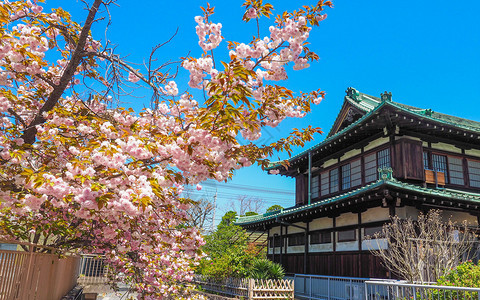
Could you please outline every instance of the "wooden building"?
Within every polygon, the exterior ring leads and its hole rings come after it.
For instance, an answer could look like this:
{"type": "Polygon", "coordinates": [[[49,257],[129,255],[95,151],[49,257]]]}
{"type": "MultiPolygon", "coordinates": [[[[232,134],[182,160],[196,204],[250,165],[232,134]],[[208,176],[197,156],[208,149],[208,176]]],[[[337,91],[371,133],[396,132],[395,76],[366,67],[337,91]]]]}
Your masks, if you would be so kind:
{"type": "Polygon", "coordinates": [[[363,94],[352,88],[348,88],[342,108],[325,140],[289,159],[289,168],[274,163],[268,171],[295,178],[296,182],[296,198],[294,207],[260,215],[239,218],[236,223],[249,231],[263,231],[268,233],[268,254],[271,259],[284,265],[288,273],[299,273],[341,276],[388,278],[390,274],[382,267],[380,260],[368,251],[371,247],[386,247],[385,240],[366,241],[365,236],[375,234],[394,215],[404,218],[416,218],[420,212],[425,212],[433,208],[442,210],[445,218],[460,221],[466,220],[473,226],[478,226],[480,213],[480,123],[448,115],[393,102],[391,93],[385,93],[379,98],[363,94]]]}

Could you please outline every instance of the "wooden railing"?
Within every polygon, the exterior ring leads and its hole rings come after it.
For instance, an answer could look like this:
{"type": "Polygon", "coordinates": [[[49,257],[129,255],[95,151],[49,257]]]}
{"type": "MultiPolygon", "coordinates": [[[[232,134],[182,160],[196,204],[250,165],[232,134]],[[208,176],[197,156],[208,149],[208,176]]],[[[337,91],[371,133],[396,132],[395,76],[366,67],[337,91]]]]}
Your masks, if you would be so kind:
{"type": "Polygon", "coordinates": [[[16,242],[7,242],[5,243],[21,245],[29,251],[7,250],[0,250],[0,300],[52,300],[59,299],[69,292],[76,284],[80,259],[79,257],[69,256],[62,258],[55,254],[41,253],[35,251],[48,248],[32,244],[16,242]]]}
{"type": "Polygon", "coordinates": [[[431,170],[425,169],[425,182],[427,183],[434,184],[437,186],[445,186],[445,181],[446,183],[445,177],[445,173],[434,170],[431,170]]]}
{"type": "Polygon", "coordinates": [[[210,279],[197,275],[194,279],[194,283],[199,286],[205,291],[212,292],[232,297],[242,297],[246,299],[294,299],[294,284],[293,280],[269,280],[247,279],[230,278],[221,280],[210,279]]]}

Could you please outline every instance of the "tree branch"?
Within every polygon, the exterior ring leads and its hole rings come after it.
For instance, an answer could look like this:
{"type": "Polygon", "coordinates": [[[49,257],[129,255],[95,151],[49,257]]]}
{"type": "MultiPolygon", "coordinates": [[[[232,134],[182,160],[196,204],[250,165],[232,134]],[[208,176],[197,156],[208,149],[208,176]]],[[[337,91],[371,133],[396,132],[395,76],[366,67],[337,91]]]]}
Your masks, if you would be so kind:
{"type": "Polygon", "coordinates": [[[29,125],[24,132],[22,137],[26,144],[33,144],[35,141],[37,132],[36,125],[42,124],[46,121],[42,113],[51,111],[56,105],[63,94],[68,84],[74,75],[75,72],[80,63],[85,45],[92,25],[95,19],[95,16],[103,0],[95,0],[90,10],[84,25],[81,31],[79,39],[71,59],[61,77],[60,82],[54,89],[43,106],[29,125]]]}

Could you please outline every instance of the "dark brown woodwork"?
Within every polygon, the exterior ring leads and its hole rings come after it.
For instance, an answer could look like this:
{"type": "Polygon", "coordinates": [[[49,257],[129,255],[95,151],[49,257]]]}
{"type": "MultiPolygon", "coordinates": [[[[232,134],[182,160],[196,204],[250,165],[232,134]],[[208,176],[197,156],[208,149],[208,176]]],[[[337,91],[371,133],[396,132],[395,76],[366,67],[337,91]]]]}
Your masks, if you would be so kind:
{"type": "Polygon", "coordinates": [[[406,139],[397,140],[394,146],[394,156],[392,160],[393,164],[393,173],[394,177],[400,179],[412,180],[425,181],[425,175],[423,165],[423,151],[422,142],[406,139]]]}
{"type": "MultiPolygon", "coordinates": [[[[358,277],[367,278],[389,278],[389,274],[385,267],[381,264],[381,259],[366,251],[357,251],[353,252],[338,252],[334,254],[330,252],[319,252],[309,253],[308,258],[308,262],[309,270],[306,274],[310,274],[332,276],[358,277]]],[[[296,254],[289,254],[285,256],[283,265],[287,274],[288,273],[305,274],[303,268],[303,253],[296,254]]],[[[270,254],[269,259],[273,258],[270,254]]]]}
{"type": "Polygon", "coordinates": [[[283,230],[283,225],[280,225],[280,242],[281,240],[280,249],[280,264],[283,264],[283,247],[284,243],[283,230]]]}
{"type": "Polygon", "coordinates": [[[305,274],[309,272],[308,263],[308,257],[310,241],[309,240],[309,236],[310,232],[309,227],[310,222],[306,222],[305,237],[305,241],[304,256],[303,267],[303,271],[305,274]]]}
{"type": "Polygon", "coordinates": [[[296,199],[295,204],[297,205],[301,205],[305,204],[306,194],[307,188],[306,179],[305,181],[306,177],[304,174],[300,174],[295,177],[296,181],[296,199]]]}

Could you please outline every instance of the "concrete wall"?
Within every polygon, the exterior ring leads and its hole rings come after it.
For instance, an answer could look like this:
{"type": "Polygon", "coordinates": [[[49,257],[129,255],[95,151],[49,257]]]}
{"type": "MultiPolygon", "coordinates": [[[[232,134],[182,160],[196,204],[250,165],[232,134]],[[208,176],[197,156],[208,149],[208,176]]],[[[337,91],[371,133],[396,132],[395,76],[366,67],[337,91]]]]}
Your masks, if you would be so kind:
{"type": "Polygon", "coordinates": [[[449,144],[448,144],[440,142],[438,143],[432,143],[431,145],[432,149],[434,149],[446,151],[450,152],[455,153],[461,154],[462,153],[461,149],[449,144]]]}
{"type": "Polygon", "coordinates": [[[344,213],[346,214],[342,214],[336,218],[336,227],[340,227],[345,226],[358,224],[358,214],[356,213],[344,213]]]}
{"type": "Polygon", "coordinates": [[[369,223],[379,221],[389,220],[389,208],[375,207],[371,208],[366,211],[361,213],[361,219],[362,223],[369,223]]]}
{"type": "Polygon", "coordinates": [[[324,217],[322,218],[315,219],[310,222],[309,229],[311,231],[323,229],[333,228],[333,220],[332,218],[324,217]]]}
{"type": "Polygon", "coordinates": [[[373,141],[369,143],[364,147],[364,151],[368,151],[377,147],[381,145],[383,145],[389,142],[389,138],[387,137],[383,137],[385,138],[380,138],[373,141]]]}
{"type": "Polygon", "coordinates": [[[354,149],[347,152],[343,155],[340,157],[340,161],[344,161],[353,157],[361,154],[361,150],[359,149],[354,149]]]}

